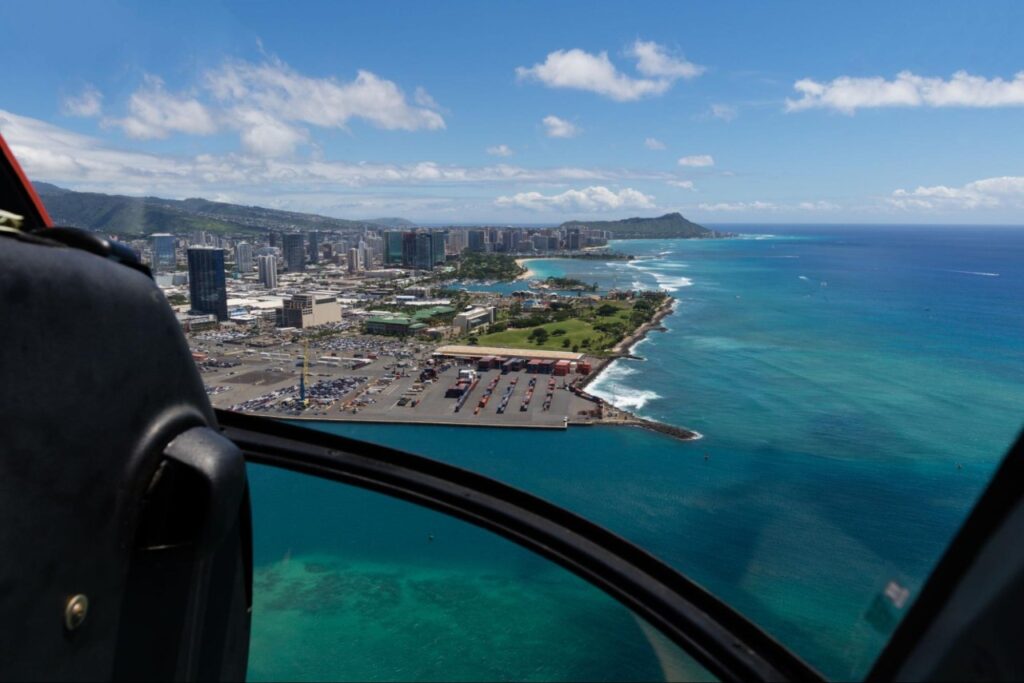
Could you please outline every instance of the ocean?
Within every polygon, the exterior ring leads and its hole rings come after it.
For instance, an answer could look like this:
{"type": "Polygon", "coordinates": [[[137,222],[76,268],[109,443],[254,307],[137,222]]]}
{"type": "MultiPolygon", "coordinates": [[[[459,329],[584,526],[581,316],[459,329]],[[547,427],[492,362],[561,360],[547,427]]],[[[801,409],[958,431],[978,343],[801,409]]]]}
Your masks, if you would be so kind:
{"type": "MultiPolygon", "coordinates": [[[[637,240],[612,243],[634,261],[543,260],[530,265],[541,276],[570,276],[608,288],[661,289],[678,299],[673,315],[632,350],[641,360],[618,360],[589,389],[645,417],[698,430],[705,438],[688,443],[633,427],[578,427],[563,432],[321,423],[318,428],[414,451],[504,480],[591,518],[656,554],[751,618],[829,677],[847,679],[864,676],[904,611],[878,598],[892,582],[916,594],[1024,422],[1024,229],[965,226],[728,226],[741,237],[717,240],[637,240]]],[[[382,496],[252,466],[257,588],[249,678],[647,680],[673,670],[650,633],[614,601],[558,568],[475,528],[382,496]]]]}

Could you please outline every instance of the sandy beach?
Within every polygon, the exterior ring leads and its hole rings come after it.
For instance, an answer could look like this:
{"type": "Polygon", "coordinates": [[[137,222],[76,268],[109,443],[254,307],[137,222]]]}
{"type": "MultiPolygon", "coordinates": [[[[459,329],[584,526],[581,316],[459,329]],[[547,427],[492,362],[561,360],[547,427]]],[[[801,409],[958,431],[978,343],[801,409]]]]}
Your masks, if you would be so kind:
{"type": "Polygon", "coordinates": [[[519,266],[527,269],[526,272],[515,278],[518,280],[526,280],[535,279],[539,276],[530,268],[530,262],[539,259],[533,258],[520,258],[515,260],[515,263],[519,266]]]}

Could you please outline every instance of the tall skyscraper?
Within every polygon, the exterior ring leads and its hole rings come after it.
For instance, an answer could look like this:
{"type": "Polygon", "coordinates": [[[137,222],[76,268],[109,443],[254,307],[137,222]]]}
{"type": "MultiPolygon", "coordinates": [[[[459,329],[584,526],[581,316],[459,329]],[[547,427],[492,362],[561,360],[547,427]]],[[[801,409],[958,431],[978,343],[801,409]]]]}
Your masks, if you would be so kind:
{"type": "Polygon", "coordinates": [[[239,242],[235,248],[235,253],[236,269],[239,274],[244,275],[252,272],[253,268],[253,249],[251,245],[246,242],[239,242]]]}
{"type": "Polygon", "coordinates": [[[361,264],[360,261],[360,250],[355,247],[349,249],[348,258],[348,273],[353,274],[359,272],[361,264]]]}
{"type": "Polygon", "coordinates": [[[441,264],[445,263],[446,257],[446,248],[447,232],[439,230],[431,230],[433,264],[441,264]]]}
{"type": "Polygon", "coordinates": [[[319,263],[319,253],[320,237],[319,232],[315,231],[309,232],[309,263],[314,264],[319,263]]]}
{"type": "Polygon", "coordinates": [[[272,255],[262,255],[257,258],[258,265],[259,277],[261,284],[268,289],[275,289],[277,286],[277,258],[272,255]]]}
{"type": "Polygon", "coordinates": [[[510,251],[518,251],[523,235],[523,231],[519,229],[510,229],[506,232],[510,235],[510,251]]]}
{"type": "Polygon", "coordinates": [[[283,235],[283,256],[287,270],[290,272],[303,272],[305,269],[305,251],[303,235],[300,233],[288,233],[283,235]]]}
{"type": "Polygon", "coordinates": [[[421,232],[415,234],[416,252],[414,262],[414,267],[421,270],[432,270],[434,265],[433,250],[433,239],[430,232],[421,232]]]}
{"type": "Polygon", "coordinates": [[[451,230],[447,232],[446,248],[448,254],[455,255],[459,255],[467,248],[467,232],[464,230],[451,230]]]}
{"type": "Polygon", "coordinates": [[[403,233],[400,231],[386,231],[384,234],[384,263],[387,265],[399,265],[403,263],[403,233]]]}
{"type": "Polygon", "coordinates": [[[403,233],[402,242],[402,265],[409,268],[416,268],[417,240],[416,233],[411,231],[403,233]]]}
{"type": "Polygon", "coordinates": [[[581,236],[579,228],[570,228],[566,236],[566,247],[571,250],[579,250],[581,247],[581,236]]]}
{"type": "Polygon", "coordinates": [[[200,247],[190,247],[187,251],[191,310],[198,313],[213,314],[220,320],[228,320],[226,298],[225,265],[224,251],[218,248],[200,247]]]}
{"type": "Polygon", "coordinates": [[[470,230],[468,233],[468,248],[470,252],[481,253],[486,251],[486,231],[482,230],[470,230]]]}
{"type": "Polygon", "coordinates": [[[368,234],[363,238],[371,252],[374,259],[383,263],[384,261],[384,240],[379,234],[368,234]]]}
{"type": "Polygon", "coordinates": [[[154,271],[174,270],[176,266],[175,239],[173,235],[164,233],[160,233],[151,235],[153,256],[152,263],[152,267],[154,271]]]}

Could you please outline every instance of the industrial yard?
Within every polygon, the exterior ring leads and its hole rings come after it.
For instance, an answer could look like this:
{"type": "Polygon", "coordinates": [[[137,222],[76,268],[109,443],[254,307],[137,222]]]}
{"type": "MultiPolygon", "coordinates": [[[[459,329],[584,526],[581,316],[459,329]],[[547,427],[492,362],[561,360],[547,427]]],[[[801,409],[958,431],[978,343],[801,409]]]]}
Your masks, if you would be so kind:
{"type": "Polygon", "coordinates": [[[429,350],[411,357],[383,356],[373,358],[303,359],[302,347],[295,346],[285,353],[240,355],[201,367],[211,400],[217,407],[297,419],[340,420],[534,428],[564,428],[570,424],[590,424],[600,417],[600,405],[570,390],[591,368],[590,361],[559,358],[516,356],[488,356],[472,358],[448,354],[449,349],[429,350]]]}

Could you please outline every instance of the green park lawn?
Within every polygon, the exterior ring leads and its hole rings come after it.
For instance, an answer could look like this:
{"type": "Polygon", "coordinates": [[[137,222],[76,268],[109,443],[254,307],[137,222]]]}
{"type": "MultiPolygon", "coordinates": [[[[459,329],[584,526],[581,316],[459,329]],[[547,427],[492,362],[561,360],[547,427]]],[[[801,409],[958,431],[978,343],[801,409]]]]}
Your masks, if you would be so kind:
{"type": "Polygon", "coordinates": [[[612,336],[596,329],[593,325],[621,320],[630,330],[629,320],[631,305],[627,302],[612,302],[618,310],[614,315],[604,316],[597,316],[592,312],[586,312],[577,317],[558,322],[550,322],[539,326],[522,328],[510,328],[504,331],[478,336],[478,345],[514,348],[571,351],[574,345],[579,345],[579,351],[594,353],[609,348],[619,341],[620,337],[612,336]],[[529,336],[537,328],[544,328],[548,333],[548,338],[541,345],[529,336]],[[590,346],[584,346],[585,339],[590,339],[590,346]],[[556,334],[557,330],[562,330],[565,334],[556,334]],[[569,341],[567,346],[565,340],[569,341]]]}

